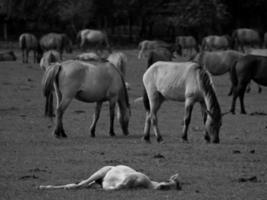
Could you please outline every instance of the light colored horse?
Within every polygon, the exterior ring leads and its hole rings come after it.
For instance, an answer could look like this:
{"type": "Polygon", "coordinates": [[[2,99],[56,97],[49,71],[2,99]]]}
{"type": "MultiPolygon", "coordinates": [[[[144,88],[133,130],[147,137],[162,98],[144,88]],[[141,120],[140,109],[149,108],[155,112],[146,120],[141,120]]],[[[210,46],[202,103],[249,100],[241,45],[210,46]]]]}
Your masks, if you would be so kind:
{"type": "Polygon", "coordinates": [[[176,44],[180,45],[182,49],[182,52],[183,56],[191,56],[196,53],[198,52],[198,45],[196,39],[192,36],[177,36],[176,39],[176,44]]]}
{"type": "Polygon", "coordinates": [[[33,62],[37,63],[40,59],[41,56],[40,55],[41,53],[37,38],[32,34],[28,33],[24,33],[20,35],[19,40],[19,44],[20,48],[22,51],[22,62],[24,63],[28,63],[29,52],[32,51],[33,51],[33,62]]]}
{"type": "Polygon", "coordinates": [[[80,48],[85,50],[86,49],[91,47],[92,48],[97,52],[98,51],[102,52],[104,49],[107,49],[110,54],[112,52],[111,47],[106,33],[100,30],[86,29],[85,29],[78,32],[77,36],[78,42],[80,39],[80,48]]]}
{"type": "Polygon", "coordinates": [[[59,52],[55,50],[48,50],[50,51],[46,51],[43,55],[40,62],[40,67],[43,71],[47,71],[45,70],[53,63],[59,62],[61,61],[59,52]]]}
{"type": "Polygon", "coordinates": [[[205,51],[211,51],[222,50],[226,50],[230,48],[230,44],[228,38],[226,36],[222,36],[212,35],[211,36],[207,36],[202,39],[202,50],[205,51]]]}
{"type": "Polygon", "coordinates": [[[174,45],[166,43],[166,42],[158,40],[143,40],[145,41],[141,41],[138,46],[139,51],[138,55],[138,59],[145,57],[146,53],[154,49],[161,48],[166,48],[172,52],[177,51],[180,55],[180,49],[176,48],[174,45]]]}
{"type": "Polygon", "coordinates": [[[149,105],[145,105],[146,112],[146,116],[144,132],[144,140],[150,141],[150,130],[151,122],[158,142],[163,141],[158,126],[157,113],[164,100],[185,101],[185,112],[183,134],[182,138],[184,142],[188,140],[187,136],[188,128],[190,123],[193,106],[196,102],[200,103],[205,126],[205,138],[207,142],[210,142],[210,136],[213,143],[219,143],[219,132],[222,121],[222,117],[220,108],[213,86],[211,79],[207,71],[201,68],[199,64],[192,62],[166,62],[160,61],[153,64],[143,75],[143,81],[149,100],[149,105]]]}
{"type": "Polygon", "coordinates": [[[175,189],[180,190],[181,188],[178,178],[178,174],[172,175],[167,182],[160,182],[152,181],[148,176],[129,167],[124,165],[119,165],[115,166],[105,166],[100,169],[93,174],[87,179],[83,180],[78,183],[72,183],[64,185],[42,185],[37,188],[42,189],[74,189],[89,188],[96,184],[101,185],[104,190],[109,190],[130,189],[143,188],[159,190],[166,190],[175,189]]]}
{"type": "Polygon", "coordinates": [[[76,59],[83,61],[101,61],[102,58],[95,52],[85,52],[87,53],[78,54],[80,55],[76,56],[76,59]]]}
{"type": "Polygon", "coordinates": [[[119,71],[111,62],[96,62],[92,63],[73,60],[71,60],[56,64],[48,69],[44,75],[43,84],[44,95],[46,98],[55,90],[57,98],[56,121],[56,127],[53,134],[57,137],[67,137],[63,128],[62,118],[66,109],[74,97],[75,98],[84,102],[96,102],[95,115],[94,113],[93,121],[90,128],[91,136],[94,137],[96,124],[99,118],[101,108],[104,101],[109,101],[110,109],[110,130],[109,132],[111,136],[115,135],[113,126],[114,120],[114,112],[116,103],[118,103],[119,113],[119,120],[122,130],[125,135],[128,135],[128,126],[130,115],[130,107],[128,94],[123,77],[119,71]]]}
{"type": "Polygon", "coordinates": [[[260,46],[260,41],[261,43],[260,37],[258,32],[252,29],[244,28],[239,28],[241,29],[236,29],[232,34],[232,38],[234,46],[235,49],[243,52],[247,52],[247,49],[252,48],[259,48],[260,46]]]}
{"type": "Polygon", "coordinates": [[[71,53],[72,51],[72,43],[70,39],[66,34],[54,33],[50,33],[45,35],[40,39],[40,44],[41,48],[45,51],[52,50],[56,50],[60,53],[60,57],[62,61],[62,56],[64,49],[67,53],[71,53]]]}

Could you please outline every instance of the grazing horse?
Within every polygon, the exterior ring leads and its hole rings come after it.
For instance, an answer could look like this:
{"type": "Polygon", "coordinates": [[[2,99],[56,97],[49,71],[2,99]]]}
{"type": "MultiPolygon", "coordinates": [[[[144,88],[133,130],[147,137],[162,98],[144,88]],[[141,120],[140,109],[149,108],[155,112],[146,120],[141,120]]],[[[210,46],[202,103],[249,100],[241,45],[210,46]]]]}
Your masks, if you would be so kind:
{"type": "Polygon", "coordinates": [[[180,45],[182,52],[183,56],[186,56],[186,52],[184,51],[187,51],[188,55],[191,56],[192,56],[192,55],[195,50],[195,53],[199,51],[198,46],[196,39],[192,36],[177,36],[176,39],[176,44],[179,45],[180,45]]]}
{"type": "Polygon", "coordinates": [[[77,183],[72,183],[64,185],[42,185],[37,188],[42,189],[74,189],[89,188],[95,185],[100,185],[105,190],[133,189],[139,188],[143,188],[159,190],[166,190],[175,189],[180,190],[181,188],[180,183],[178,179],[178,174],[172,175],[167,182],[160,182],[152,181],[148,176],[129,167],[124,165],[118,165],[116,166],[105,166],[100,169],[94,173],[87,179],[81,181],[77,183]]]}
{"type": "MultiPolygon", "coordinates": [[[[94,137],[96,124],[99,118],[101,108],[104,101],[109,101],[110,109],[110,130],[109,132],[111,136],[115,135],[113,126],[114,120],[114,112],[116,103],[118,103],[119,113],[118,118],[124,135],[128,135],[128,126],[130,115],[130,107],[128,94],[123,77],[117,68],[110,62],[97,62],[91,63],[74,60],[71,60],[60,63],[58,63],[48,69],[45,74],[43,80],[43,84],[44,96],[47,98],[55,90],[57,98],[56,121],[56,127],[53,134],[57,137],[67,137],[63,128],[62,118],[66,109],[74,97],[75,98],[84,102],[96,102],[96,106],[92,124],[90,128],[91,136],[94,137]]],[[[51,107],[51,102],[49,102],[51,107]]]]}
{"type": "Polygon", "coordinates": [[[181,49],[180,45],[178,46],[167,43],[163,41],[157,40],[145,40],[141,42],[140,42],[138,46],[139,49],[138,58],[139,59],[143,58],[146,52],[148,52],[154,49],[161,48],[166,48],[170,51],[172,52],[176,51],[177,53],[177,54],[181,55],[181,49]]]}
{"type": "Polygon", "coordinates": [[[250,81],[252,80],[261,85],[266,86],[267,86],[267,57],[263,56],[250,55],[246,55],[238,60],[233,66],[231,69],[231,79],[233,87],[233,96],[232,103],[230,111],[234,114],[235,112],[235,105],[237,97],[239,97],[241,110],[241,114],[246,114],[244,103],[244,96],[246,88],[250,81]]]}
{"type": "MultiPolygon", "coordinates": [[[[193,60],[193,61],[198,63],[211,73],[214,76],[219,76],[229,72],[230,75],[230,70],[232,66],[237,60],[245,55],[245,54],[242,53],[234,50],[227,50],[225,51],[218,51],[212,52],[204,51],[197,54],[193,60]]],[[[228,94],[230,95],[232,92],[232,88],[228,94]]]]}
{"type": "Polygon", "coordinates": [[[3,51],[5,52],[0,52],[0,61],[15,61],[17,58],[14,52],[12,51],[3,51]]]}
{"type": "Polygon", "coordinates": [[[226,50],[230,47],[230,43],[227,37],[228,36],[224,36],[210,35],[212,36],[207,36],[202,39],[202,50],[205,51],[211,51],[222,50],[226,50]]]}
{"type": "Polygon", "coordinates": [[[244,52],[247,52],[247,48],[259,48],[260,46],[260,37],[258,32],[252,29],[244,28],[239,28],[241,29],[236,29],[232,34],[232,38],[234,49],[244,52]]]}
{"type": "Polygon", "coordinates": [[[144,133],[144,140],[150,142],[150,125],[152,124],[158,142],[162,142],[162,137],[159,131],[157,119],[157,113],[164,100],[185,101],[185,112],[183,134],[182,138],[185,142],[188,140],[187,136],[188,128],[190,123],[193,106],[196,102],[200,103],[205,126],[205,138],[208,143],[211,137],[213,143],[219,143],[219,131],[221,126],[222,120],[221,110],[213,87],[212,81],[207,71],[198,64],[193,62],[166,62],[160,61],[153,64],[143,75],[143,83],[149,99],[149,104],[145,104],[146,114],[144,133]]]}
{"type": "Polygon", "coordinates": [[[107,49],[110,54],[112,52],[110,44],[106,33],[100,30],[86,29],[85,29],[78,32],[77,37],[78,41],[80,41],[80,48],[85,50],[86,49],[89,47],[92,47],[96,52],[99,51],[102,53],[103,49],[107,49]]]}
{"type": "Polygon", "coordinates": [[[44,53],[42,58],[41,59],[40,63],[40,67],[43,71],[47,71],[46,70],[51,64],[52,63],[60,62],[61,61],[59,52],[55,50],[49,50],[44,53]]]}
{"type": "Polygon", "coordinates": [[[45,51],[52,50],[56,50],[60,53],[60,57],[62,61],[62,55],[64,50],[66,50],[67,53],[71,53],[72,51],[72,43],[69,37],[65,34],[54,33],[50,33],[46,35],[45,35],[41,38],[40,43],[41,48],[45,51]]]}
{"type": "Polygon", "coordinates": [[[24,33],[20,35],[19,40],[19,44],[20,48],[22,51],[22,59],[23,63],[28,63],[29,52],[32,51],[33,51],[33,62],[37,63],[38,62],[39,62],[41,55],[41,50],[39,45],[38,42],[37,38],[32,34],[28,33],[24,33]]]}

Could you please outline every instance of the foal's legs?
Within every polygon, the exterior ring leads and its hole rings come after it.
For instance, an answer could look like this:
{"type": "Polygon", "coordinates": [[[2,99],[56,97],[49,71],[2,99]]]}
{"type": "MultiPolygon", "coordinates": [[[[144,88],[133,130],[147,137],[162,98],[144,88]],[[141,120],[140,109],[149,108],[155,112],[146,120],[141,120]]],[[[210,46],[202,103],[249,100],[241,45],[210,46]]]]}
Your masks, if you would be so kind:
{"type": "Polygon", "coordinates": [[[191,120],[191,116],[193,107],[193,103],[192,99],[188,98],[187,98],[185,102],[185,111],[184,122],[183,133],[182,137],[183,141],[187,142],[188,141],[188,137],[187,134],[189,125],[191,120]]]}
{"type": "Polygon", "coordinates": [[[95,137],[95,132],[96,124],[99,118],[102,105],[102,102],[98,102],[96,103],[95,112],[93,116],[93,120],[92,123],[90,127],[91,137],[95,137]]]}
{"type": "Polygon", "coordinates": [[[29,51],[30,50],[26,50],[26,63],[28,63],[29,51]]]}

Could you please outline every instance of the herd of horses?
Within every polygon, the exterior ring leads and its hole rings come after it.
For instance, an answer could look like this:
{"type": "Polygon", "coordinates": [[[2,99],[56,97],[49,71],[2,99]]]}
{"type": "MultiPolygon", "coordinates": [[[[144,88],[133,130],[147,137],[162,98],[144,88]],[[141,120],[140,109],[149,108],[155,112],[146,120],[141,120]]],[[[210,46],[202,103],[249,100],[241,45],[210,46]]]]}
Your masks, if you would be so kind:
{"type": "MultiPolygon", "coordinates": [[[[222,36],[215,35],[204,37],[200,45],[193,36],[178,36],[173,44],[158,40],[145,40],[139,43],[139,52],[137,56],[139,59],[147,58],[147,68],[143,76],[143,93],[142,98],[146,114],[143,139],[150,143],[150,131],[151,125],[158,142],[163,140],[159,130],[157,113],[164,101],[171,100],[185,103],[182,140],[188,143],[188,129],[193,108],[196,103],[200,103],[204,126],[204,138],[207,142],[220,143],[219,135],[223,115],[230,112],[235,113],[236,98],[240,98],[241,113],[245,114],[244,97],[246,89],[252,80],[260,85],[267,86],[267,50],[263,49],[267,43],[267,33],[264,37],[264,42],[261,46],[261,40],[259,34],[253,29],[236,29],[231,37],[226,35],[222,36]],[[222,113],[211,76],[219,76],[229,72],[231,83],[229,95],[232,95],[232,104],[229,112],[222,113]],[[178,62],[173,60],[178,56],[186,57],[188,61],[178,62]]],[[[25,33],[20,36],[19,43],[22,53],[23,62],[28,62],[29,51],[34,51],[34,62],[40,62],[40,67],[44,71],[42,83],[43,93],[46,99],[45,110],[45,116],[56,117],[56,125],[53,133],[58,139],[67,137],[63,127],[63,115],[68,106],[74,98],[87,103],[96,103],[95,110],[90,128],[91,137],[95,137],[96,125],[99,118],[102,105],[105,101],[109,101],[110,121],[109,135],[115,136],[114,126],[115,110],[118,109],[117,115],[123,134],[128,136],[131,113],[128,91],[129,85],[125,80],[127,60],[125,53],[112,51],[107,34],[99,30],[84,29],[77,33],[77,40],[83,52],[74,59],[63,60],[63,51],[72,52],[72,42],[66,34],[52,33],[45,35],[38,40],[33,34],[25,33]],[[54,115],[53,100],[54,93],[57,101],[56,108],[54,115]]],[[[151,181],[146,175],[126,166],[105,166],[99,170],[87,179],[77,183],[56,186],[52,185],[40,186],[39,189],[71,189],[91,186],[96,183],[101,183],[104,189],[111,190],[124,188],[141,187],[156,189],[166,189],[179,188],[178,174],[172,176],[168,182],[159,182],[151,181]]]]}
{"type": "MultiPolygon", "coordinates": [[[[162,103],[166,100],[171,100],[185,102],[185,108],[184,125],[182,137],[183,141],[187,141],[188,127],[190,123],[192,110],[195,103],[199,103],[201,107],[205,129],[205,137],[206,142],[220,143],[219,133],[222,122],[222,114],[215,91],[211,76],[218,76],[229,72],[231,83],[229,93],[232,97],[232,104],[229,112],[235,113],[236,98],[240,98],[241,113],[245,114],[244,98],[245,92],[251,80],[263,86],[267,85],[267,67],[267,49],[261,49],[259,34],[255,30],[249,29],[238,29],[233,32],[232,37],[211,35],[203,38],[201,45],[198,44],[193,36],[177,36],[174,44],[159,40],[145,40],[139,43],[139,52],[137,56],[139,59],[147,57],[147,69],[143,76],[144,89],[142,98],[146,112],[144,135],[144,140],[150,142],[150,127],[152,127],[158,142],[163,141],[158,126],[157,113],[162,103]],[[184,62],[172,62],[176,56],[185,56],[189,59],[184,62]],[[187,55],[183,54],[187,49],[187,55]]],[[[25,33],[20,36],[19,42],[22,53],[23,62],[28,62],[29,51],[34,50],[34,62],[40,61],[41,68],[44,72],[42,86],[46,98],[45,115],[51,117],[56,116],[56,127],[53,134],[59,138],[67,137],[63,127],[62,116],[73,98],[86,102],[96,102],[94,117],[90,128],[91,136],[95,137],[95,131],[101,108],[104,101],[109,101],[110,119],[110,128],[109,132],[111,136],[115,135],[113,123],[114,121],[116,104],[118,109],[118,118],[124,135],[129,135],[128,126],[131,113],[128,92],[129,85],[125,80],[127,57],[123,52],[113,52],[106,33],[99,30],[84,29],[77,33],[77,40],[83,52],[74,59],[63,61],[62,56],[64,49],[67,53],[72,51],[72,42],[66,34],[50,33],[45,35],[38,41],[35,36],[29,33],[25,33]],[[53,94],[56,94],[57,104],[56,112],[54,115],[53,100],[53,94]]]]}

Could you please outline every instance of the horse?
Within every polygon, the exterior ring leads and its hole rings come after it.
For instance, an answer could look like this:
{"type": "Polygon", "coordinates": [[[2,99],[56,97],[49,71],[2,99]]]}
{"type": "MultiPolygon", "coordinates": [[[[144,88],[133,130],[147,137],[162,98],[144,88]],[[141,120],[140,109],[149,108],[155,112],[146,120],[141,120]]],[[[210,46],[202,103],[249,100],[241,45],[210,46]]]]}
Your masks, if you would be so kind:
{"type": "Polygon", "coordinates": [[[265,34],[264,32],[264,36],[263,47],[266,48],[267,48],[267,31],[265,34]]]}
{"type": "Polygon", "coordinates": [[[110,53],[112,52],[110,44],[106,33],[100,30],[86,29],[85,29],[78,32],[77,36],[78,42],[80,39],[80,48],[85,50],[86,49],[89,47],[93,47],[97,53],[98,50],[99,51],[102,53],[102,52],[105,48],[110,53]]]}
{"type": "Polygon", "coordinates": [[[142,188],[160,190],[166,190],[175,189],[180,190],[181,188],[180,183],[178,179],[179,175],[177,174],[171,176],[169,180],[165,182],[160,182],[152,181],[148,176],[143,173],[139,172],[128,166],[122,165],[115,166],[105,166],[101,168],[94,173],[87,179],[81,181],[77,183],[72,183],[64,185],[40,185],[37,189],[74,189],[89,188],[95,185],[99,185],[105,190],[111,191],[109,190],[131,189],[142,188]]]}
{"type": "Polygon", "coordinates": [[[176,51],[177,54],[181,55],[181,46],[179,45],[174,45],[167,43],[163,41],[157,40],[143,40],[145,41],[141,41],[138,46],[139,51],[138,55],[138,59],[140,59],[144,57],[145,53],[150,51],[154,49],[161,48],[166,48],[170,51],[172,52],[176,51]]]}
{"type": "Polygon", "coordinates": [[[60,58],[62,61],[62,55],[64,50],[68,53],[72,53],[72,43],[70,39],[66,34],[58,33],[51,33],[44,35],[40,40],[40,44],[41,48],[45,51],[52,50],[57,50],[60,54],[60,58]]]}
{"type": "Polygon", "coordinates": [[[228,36],[224,36],[212,35],[211,36],[207,36],[202,39],[202,51],[212,51],[221,50],[225,50],[229,49],[230,45],[230,43],[227,37],[228,36]]]}
{"type": "Polygon", "coordinates": [[[43,71],[47,71],[46,70],[51,64],[52,63],[60,62],[61,61],[59,52],[55,50],[48,50],[50,51],[46,51],[43,55],[40,62],[40,67],[43,71]]]}
{"type": "MultiPolygon", "coordinates": [[[[44,96],[48,98],[54,90],[57,98],[56,121],[56,126],[53,134],[58,138],[62,138],[67,137],[63,128],[62,118],[65,111],[73,98],[87,103],[96,102],[96,107],[92,123],[90,127],[91,137],[95,137],[95,130],[97,121],[98,121],[103,101],[109,101],[110,115],[110,130],[109,132],[111,136],[115,135],[113,126],[114,120],[114,112],[116,103],[118,103],[119,110],[118,115],[119,121],[124,135],[128,135],[128,126],[130,115],[130,107],[128,94],[122,74],[118,70],[113,63],[107,62],[95,62],[91,63],[74,60],[71,60],[60,63],[56,63],[45,72],[42,83],[44,96]]],[[[52,102],[49,103],[48,107],[52,108],[52,102]]]]}
{"type": "Polygon", "coordinates": [[[258,32],[252,29],[245,28],[241,28],[233,31],[232,36],[233,45],[234,49],[244,52],[247,52],[246,48],[259,48],[261,40],[258,32]]]}
{"type": "MultiPolygon", "coordinates": [[[[51,64],[54,63],[56,63],[61,61],[59,52],[58,52],[55,50],[50,50],[46,52],[45,52],[42,57],[40,63],[40,67],[44,72],[49,69],[49,68],[55,66],[51,64]]],[[[53,99],[53,93],[49,93],[51,94],[47,96],[45,104],[45,116],[53,117],[54,116],[53,99]],[[51,102],[51,106],[49,106],[49,102],[51,102]]]]}
{"type": "MultiPolygon", "coordinates": [[[[234,50],[227,50],[223,51],[215,51],[213,52],[203,51],[197,54],[192,60],[193,61],[198,63],[211,73],[211,75],[215,76],[219,76],[229,72],[229,76],[230,74],[230,70],[235,61],[236,61],[245,55],[245,54],[242,53],[234,50]]],[[[232,93],[232,89],[228,92],[229,97],[232,93]]]]}
{"type": "Polygon", "coordinates": [[[17,58],[14,52],[12,51],[3,51],[5,52],[0,52],[0,61],[16,61],[17,58]]]}
{"type": "Polygon", "coordinates": [[[258,84],[265,86],[267,86],[267,57],[263,56],[251,55],[246,55],[238,60],[233,66],[231,69],[231,79],[233,87],[233,95],[231,107],[230,112],[234,113],[235,115],[235,106],[236,100],[239,96],[241,110],[241,114],[246,114],[246,112],[244,104],[244,96],[246,88],[250,81],[252,80],[258,84]]]}
{"type": "Polygon", "coordinates": [[[102,58],[96,53],[94,52],[88,52],[80,54],[75,58],[75,59],[83,61],[101,61],[102,58]]]}
{"type": "Polygon", "coordinates": [[[20,35],[19,40],[19,44],[20,48],[22,51],[22,62],[24,63],[28,63],[29,52],[32,51],[33,51],[33,62],[37,63],[38,62],[40,61],[41,54],[42,54],[37,38],[32,34],[28,33],[24,33],[20,35]]]}
{"type": "Polygon", "coordinates": [[[182,137],[183,141],[188,141],[187,134],[191,118],[191,114],[193,106],[196,102],[200,102],[205,128],[205,140],[208,142],[219,143],[219,132],[222,122],[222,116],[220,106],[217,99],[211,78],[207,71],[198,64],[194,62],[170,62],[160,61],[155,63],[147,69],[143,76],[143,82],[149,101],[145,104],[146,114],[144,133],[144,139],[146,142],[150,142],[150,130],[151,122],[158,142],[163,140],[158,127],[157,117],[157,113],[164,100],[172,100],[181,102],[185,101],[185,110],[183,134],[182,137]]]}
{"type": "Polygon", "coordinates": [[[182,53],[185,57],[185,53],[186,49],[188,53],[191,57],[194,51],[197,52],[199,51],[198,45],[196,39],[192,36],[177,36],[175,42],[178,46],[179,44],[182,50],[182,53]]]}

